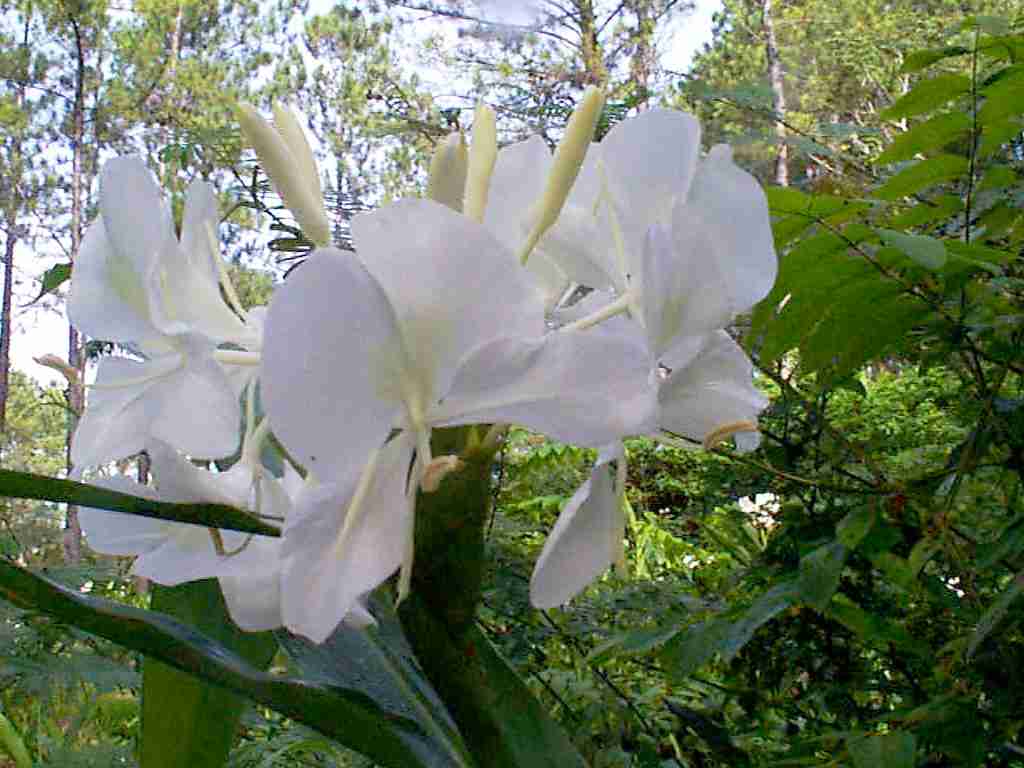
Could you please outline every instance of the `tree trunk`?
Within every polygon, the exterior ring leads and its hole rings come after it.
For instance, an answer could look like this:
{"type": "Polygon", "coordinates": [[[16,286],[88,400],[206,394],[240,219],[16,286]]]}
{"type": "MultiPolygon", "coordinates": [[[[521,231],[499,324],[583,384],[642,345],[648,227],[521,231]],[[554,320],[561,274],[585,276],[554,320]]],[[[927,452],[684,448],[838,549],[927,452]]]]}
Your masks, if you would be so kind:
{"type": "MultiPolygon", "coordinates": [[[[4,275],[0,308],[0,436],[6,430],[6,410],[9,388],[11,334],[13,329],[12,316],[12,294],[14,278],[14,255],[19,233],[18,218],[22,199],[19,187],[23,175],[21,137],[16,135],[12,141],[10,160],[10,197],[5,213],[6,236],[3,259],[4,275]]],[[[24,109],[26,84],[28,79],[29,65],[26,59],[25,67],[20,74],[15,100],[15,107],[19,110],[24,109]]],[[[25,21],[22,47],[28,52],[31,12],[25,14],[25,21]]]]}
{"type": "Polygon", "coordinates": [[[789,186],[788,163],[788,146],[786,142],[786,129],[784,124],[786,109],[784,82],[772,15],[772,0],[762,0],[762,22],[764,31],[769,80],[772,94],[773,111],[777,119],[775,126],[775,134],[778,141],[778,147],[775,166],[775,182],[780,186],[789,186]]]}
{"type": "MultiPolygon", "coordinates": [[[[72,265],[77,258],[81,248],[83,220],[84,175],[83,162],[86,150],[84,145],[85,119],[85,42],[77,19],[73,16],[69,18],[74,36],[74,51],[76,58],[75,92],[72,111],[71,256],[72,265]]],[[[69,473],[74,469],[71,454],[72,439],[79,415],[84,407],[84,358],[81,337],[77,329],[69,324],[68,341],[68,365],[80,375],[68,378],[66,394],[69,412],[66,442],[66,466],[69,473]]],[[[64,538],[64,557],[67,564],[77,564],[81,558],[81,531],[76,506],[68,505],[67,509],[64,538]]]]}
{"type": "Polygon", "coordinates": [[[643,110],[649,101],[649,83],[655,63],[655,50],[652,40],[655,26],[655,22],[652,12],[652,0],[631,0],[630,6],[636,17],[636,28],[633,34],[634,42],[630,67],[630,78],[636,98],[636,108],[643,110]]]}

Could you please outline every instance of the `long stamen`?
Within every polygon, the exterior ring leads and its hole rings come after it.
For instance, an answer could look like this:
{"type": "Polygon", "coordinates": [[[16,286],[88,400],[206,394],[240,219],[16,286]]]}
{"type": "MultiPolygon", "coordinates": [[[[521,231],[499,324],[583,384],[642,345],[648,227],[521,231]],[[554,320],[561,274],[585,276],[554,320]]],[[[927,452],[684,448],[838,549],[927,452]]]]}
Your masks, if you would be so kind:
{"type": "Polygon", "coordinates": [[[497,156],[497,145],[496,124],[494,110],[481,103],[476,110],[473,125],[466,178],[463,214],[477,222],[483,222],[488,197],[490,182],[497,156]]]}
{"type": "Polygon", "coordinates": [[[629,311],[632,297],[631,293],[627,292],[593,313],[561,327],[559,331],[573,331],[584,330],[611,318],[629,311]]]}
{"type": "Polygon", "coordinates": [[[335,552],[338,557],[343,555],[347,542],[364,512],[365,500],[371,488],[376,474],[380,453],[379,449],[372,452],[361,475],[345,516],[342,530],[335,545],[335,552]]]}
{"type": "Polygon", "coordinates": [[[417,493],[419,485],[419,478],[423,471],[420,457],[418,455],[414,466],[412,479],[406,492],[407,513],[404,523],[405,527],[403,540],[404,544],[403,559],[400,570],[398,595],[396,605],[400,604],[408,595],[411,590],[411,581],[415,550],[415,513],[417,493]]]}
{"type": "Polygon", "coordinates": [[[259,353],[251,352],[240,350],[218,349],[213,352],[214,359],[222,363],[230,365],[249,366],[256,366],[260,365],[261,359],[259,353]]]}
{"type": "Polygon", "coordinates": [[[617,547],[617,555],[614,567],[617,575],[624,578],[629,575],[625,553],[625,490],[627,478],[627,461],[624,447],[621,455],[617,462],[616,469],[616,501],[617,507],[622,513],[622,524],[615,533],[617,540],[613,545],[617,547]]]}
{"type": "Polygon", "coordinates": [[[219,244],[211,222],[207,222],[207,236],[210,243],[211,254],[218,272],[218,281],[223,289],[229,305],[239,317],[244,318],[246,313],[239,299],[226,267],[219,254],[219,244]]]}

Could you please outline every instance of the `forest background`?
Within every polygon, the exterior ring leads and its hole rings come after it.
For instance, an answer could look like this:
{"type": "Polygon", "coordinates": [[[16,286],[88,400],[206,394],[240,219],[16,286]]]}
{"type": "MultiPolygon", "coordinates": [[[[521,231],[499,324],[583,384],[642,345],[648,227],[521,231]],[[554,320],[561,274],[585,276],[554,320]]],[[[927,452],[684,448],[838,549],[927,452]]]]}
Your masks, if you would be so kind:
{"type": "MultiPolygon", "coordinates": [[[[630,441],[628,579],[610,575],[564,610],[535,611],[526,595],[530,566],[559,509],[589,470],[591,453],[513,432],[498,459],[481,627],[594,766],[1024,766],[1024,506],[1020,491],[1024,476],[1024,25],[1017,3],[934,0],[725,0],[709,43],[684,72],[665,68],[666,30],[685,23],[688,4],[674,0],[541,1],[533,28],[489,22],[479,13],[498,7],[457,2],[341,3],[318,15],[302,4],[222,0],[142,0],[125,6],[101,0],[0,0],[0,242],[5,266],[0,337],[0,467],[55,476],[67,470],[67,438],[82,407],[90,363],[112,349],[71,329],[49,363],[62,384],[42,386],[9,364],[16,320],[15,283],[48,259],[33,299],[58,309],[85,227],[95,214],[97,172],[104,159],[118,153],[142,154],[178,206],[189,180],[208,178],[222,195],[222,243],[244,303],[263,304],[282,273],[309,248],[239,139],[233,111],[236,101],[295,103],[317,139],[336,242],[347,243],[351,216],[395,197],[422,193],[430,152],[484,100],[496,109],[503,144],[537,133],[553,145],[583,88],[600,84],[610,96],[598,135],[626,116],[658,105],[686,109],[701,117],[705,147],[724,141],[768,189],[781,270],[776,290],[733,331],[756,359],[759,384],[770,397],[757,453],[694,452],[643,440],[630,441]],[[422,34],[425,18],[437,23],[438,35],[422,34]]],[[[43,614],[0,601],[0,765],[86,766],[135,765],[141,712],[139,655],[43,614]]],[[[82,540],[73,507],[5,499],[0,505],[0,555],[82,592],[146,606],[148,586],[127,576],[129,562],[94,555],[82,540]]],[[[232,766],[370,765],[367,759],[262,705],[248,709],[229,760],[232,766]]],[[[121,468],[145,478],[144,457],[121,468]]]]}

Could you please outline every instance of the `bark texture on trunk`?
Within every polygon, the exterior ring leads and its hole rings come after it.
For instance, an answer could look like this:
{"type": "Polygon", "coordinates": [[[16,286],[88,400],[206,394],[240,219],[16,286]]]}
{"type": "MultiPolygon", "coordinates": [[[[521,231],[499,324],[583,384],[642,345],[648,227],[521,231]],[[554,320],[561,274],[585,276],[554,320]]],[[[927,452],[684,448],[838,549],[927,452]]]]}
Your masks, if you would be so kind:
{"type": "Polygon", "coordinates": [[[786,109],[784,80],[774,27],[772,0],[762,0],[762,19],[765,41],[766,58],[774,113],[778,120],[775,125],[775,134],[778,141],[778,147],[775,165],[775,182],[780,186],[789,186],[787,131],[784,124],[786,109]]]}

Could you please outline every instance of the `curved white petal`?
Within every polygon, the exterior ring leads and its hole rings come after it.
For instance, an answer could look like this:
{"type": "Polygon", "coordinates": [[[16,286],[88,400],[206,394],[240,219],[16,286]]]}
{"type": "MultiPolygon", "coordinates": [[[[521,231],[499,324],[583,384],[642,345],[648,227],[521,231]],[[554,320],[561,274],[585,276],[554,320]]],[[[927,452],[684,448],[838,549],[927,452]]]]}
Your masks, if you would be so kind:
{"type": "Polygon", "coordinates": [[[648,432],[654,420],[656,388],[651,378],[651,362],[644,346],[631,338],[609,333],[559,331],[537,340],[504,338],[483,347],[463,361],[449,394],[429,416],[435,425],[505,422],[521,424],[561,441],[596,447],[631,434],[648,432]]]}
{"type": "Polygon", "coordinates": [[[537,135],[525,141],[510,145],[500,150],[492,173],[484,224],[504,246],[514,253],[526,238],[532,225],[535,206],[543,194],[552,159],[551,152],[545,142],[537,135]]]}
{"type": "Polygon", "coordinates": [[[687,200],[678,200],[672,215],[672,236],[675,269],[683,275],[688,285],[688,300],[682,322],[691,334],[706,332],[726,326],[736,314],[745,312],[769,293],[777,275],[777,259],[774,249],[767,203],[763,190],[755,179],[732,163],[730,149],[723,144],[714,148],[699,166],[687,200]]]}
{"type": "Polygon", "coordinates": [[[149,317],[148,298],[138,277],[120,264],[101,218],[93,222],[86,231],[73,270],[67,302],[68,317],[72,324],[91,337],[114,341],[139,341],[158,334],[149,317]]]}
{"type": "Polygon", "coordinates": [[[173,373],[182,363],[179,355],[171,355],[143,362],[114,357],[105,357],[100,360],[94,384],[88,391],[87,406],[80,419],[72,440],[72,462],[77,466],[93,466],[135,454],[143,450],[150,435],[150,427],[161,405],[158,400],[146,396],[163,378],[173,373]]]}
{"type": "Polygon", "coordinates": [[[261,395],[275,435],[298,460],[322,478],[337,477],[349,467],[363,465],[368,454],[382,443],[399,414],[402,395],[401,386],[406,377],[401,338],[391,305],[379,285],[353,255],[332,248],[316,251],[276,292],[267,314],[261,370],[261,395]]]}
{"type": "Polygon", "coordinates": [[[100,209],[107,235],[121,261],[116,268],[131,267],[137,281],[146,285],[152,272],[168,247],[176,243],[170,214],[152,174],[140,158],[133,157],[116,157],[105,163],[100,176],[100,209]]]}
{"type": "Polygon", "coordinates": [[[628,271],[634,275],[639,265],[647,229],[655,221],[667,222],[674,199],[684,199],[693,179],[700,151],[700,125],[695,117],[681,111],[655,108],[615,125],[600,144],[600,161],[604,168],[607,189],[618,215],[626,252],[628,271]]]}
{"type": "Polygon", "coordinates": [[[500,244],[484,227],[430,200],[403,200],[356,217],[351,225],[359,256],[387,294],[398,317],[415,376],[422,384],[424,395],[436,397],[448,388],[459,359],[476,347],[504,335],[534,336],[544,333],[543,297],[511,252],[500,244]]]}
{"type": "Polygon", "coordinates": [[[359,485],[359,476],[349,478],[344,484],[326,484],[307,490],[296,500],[295,513],[286,525],[282,541],[282,610],[285,627],[316,642],[322,642],[353,609],[360,597],[380,584],[397,570],[403,559],[409,509],[406,500],[406,482],[413,453],[413,442],[408,436],[398,436],[381,450],[374,473],[358,510],[352,508],[353,495],[359,485]],[[342,535],[348,516],[356,512],[346,537],[342,535]]]}
{"type": "Polygon", "coordinates": [[[263,631],[282,627],[280,565],[281,540],[255,535],[240,553],[221,559],[218,568],[217,576],[230,615],[235,624],[245,631],[263,631]]]}
{"type": "Polygon", "coordinates": [[[211,459],[229,456],[237,450],[240,437],[240,407],[230,381],[220,366],[209,356],[187,355],[183,366],[157,383],[146,397],[153,400],[154,413],[150,428],[151,435],[194,457],[211,459]]]}
{"type": "Polygon", "coordinates": [[[153,303],[154,318],[164,333],[173,334],[189,332],[200,334],[218,342],[247,340],[249,335],[242,320],[232,312],[221,296],[219,278],[216,232],[219,222],[216,197],[211,186],[196,180],[189,187],[186,197],[181,241],[178,247],[168,249],[152,273],[153,291],[160,299],[153,303]]]}
{"type": "MultiPolygon", "coordinates": [[[[221,557],[217,554],[209,531],[204,527],[186,524],[171,524],[168,529],[168,535],[160,546],[139,555],[131,571],[136,575],[145,577],[165,586],[175,586],[186,582],[215,577],[219,569],[221,557]]],[[[221,534],[226,547],[238,546],[241,535],[226,531],[221,534]]]]}
{"type": "MultiPolygon", "coordinates": [[[[538,246],[538,251],[561,267],[572,281],[599,290],[611,288],[617,281],[612,276],[615,271],[614,265],[613,240],[604,226],[606,219],[599,219],[581,206],[567,204],[562,210],[557,221],[542,238],[538,246]]],[[[530,262],[535,258],[536,254],[530,257],[530,262]]]]}
{"type": "MultiPolygon", "coordinates": [[[[168,522],[162,520],[82,506],[79,510],[79,521],[90,549],[103,554],[124,556],[140,554],[154,549],[166,539],[168,522]]],[[[154,500],[159,498],[155,490],[123,476],[107,477],[90,482],[95,486],[154,500]]]]}
{"type": "Polygon", "coordinates": [[[603,451],[590,476],[565,505],[546,541],[531,578],[530,593],[532,606],[542,609],[553,608],[567,602],[607,569],[619,556],[624,528],[624,517],[616,486],[615,473],[609,462],[614,459],[621,459],[621,443],[616,453],[603,451]]]}
{"type": "Polygon", "coordinates": [[[753,367],[745,352],[723,330],[709,335],[705,347],[685,367],[675,370],[662,382],[659,392],[659,427],[699,442],[708,434],[724,425],[742,421],[754,421],[767,404],[767,398],[753,386],[753,367]]]}

